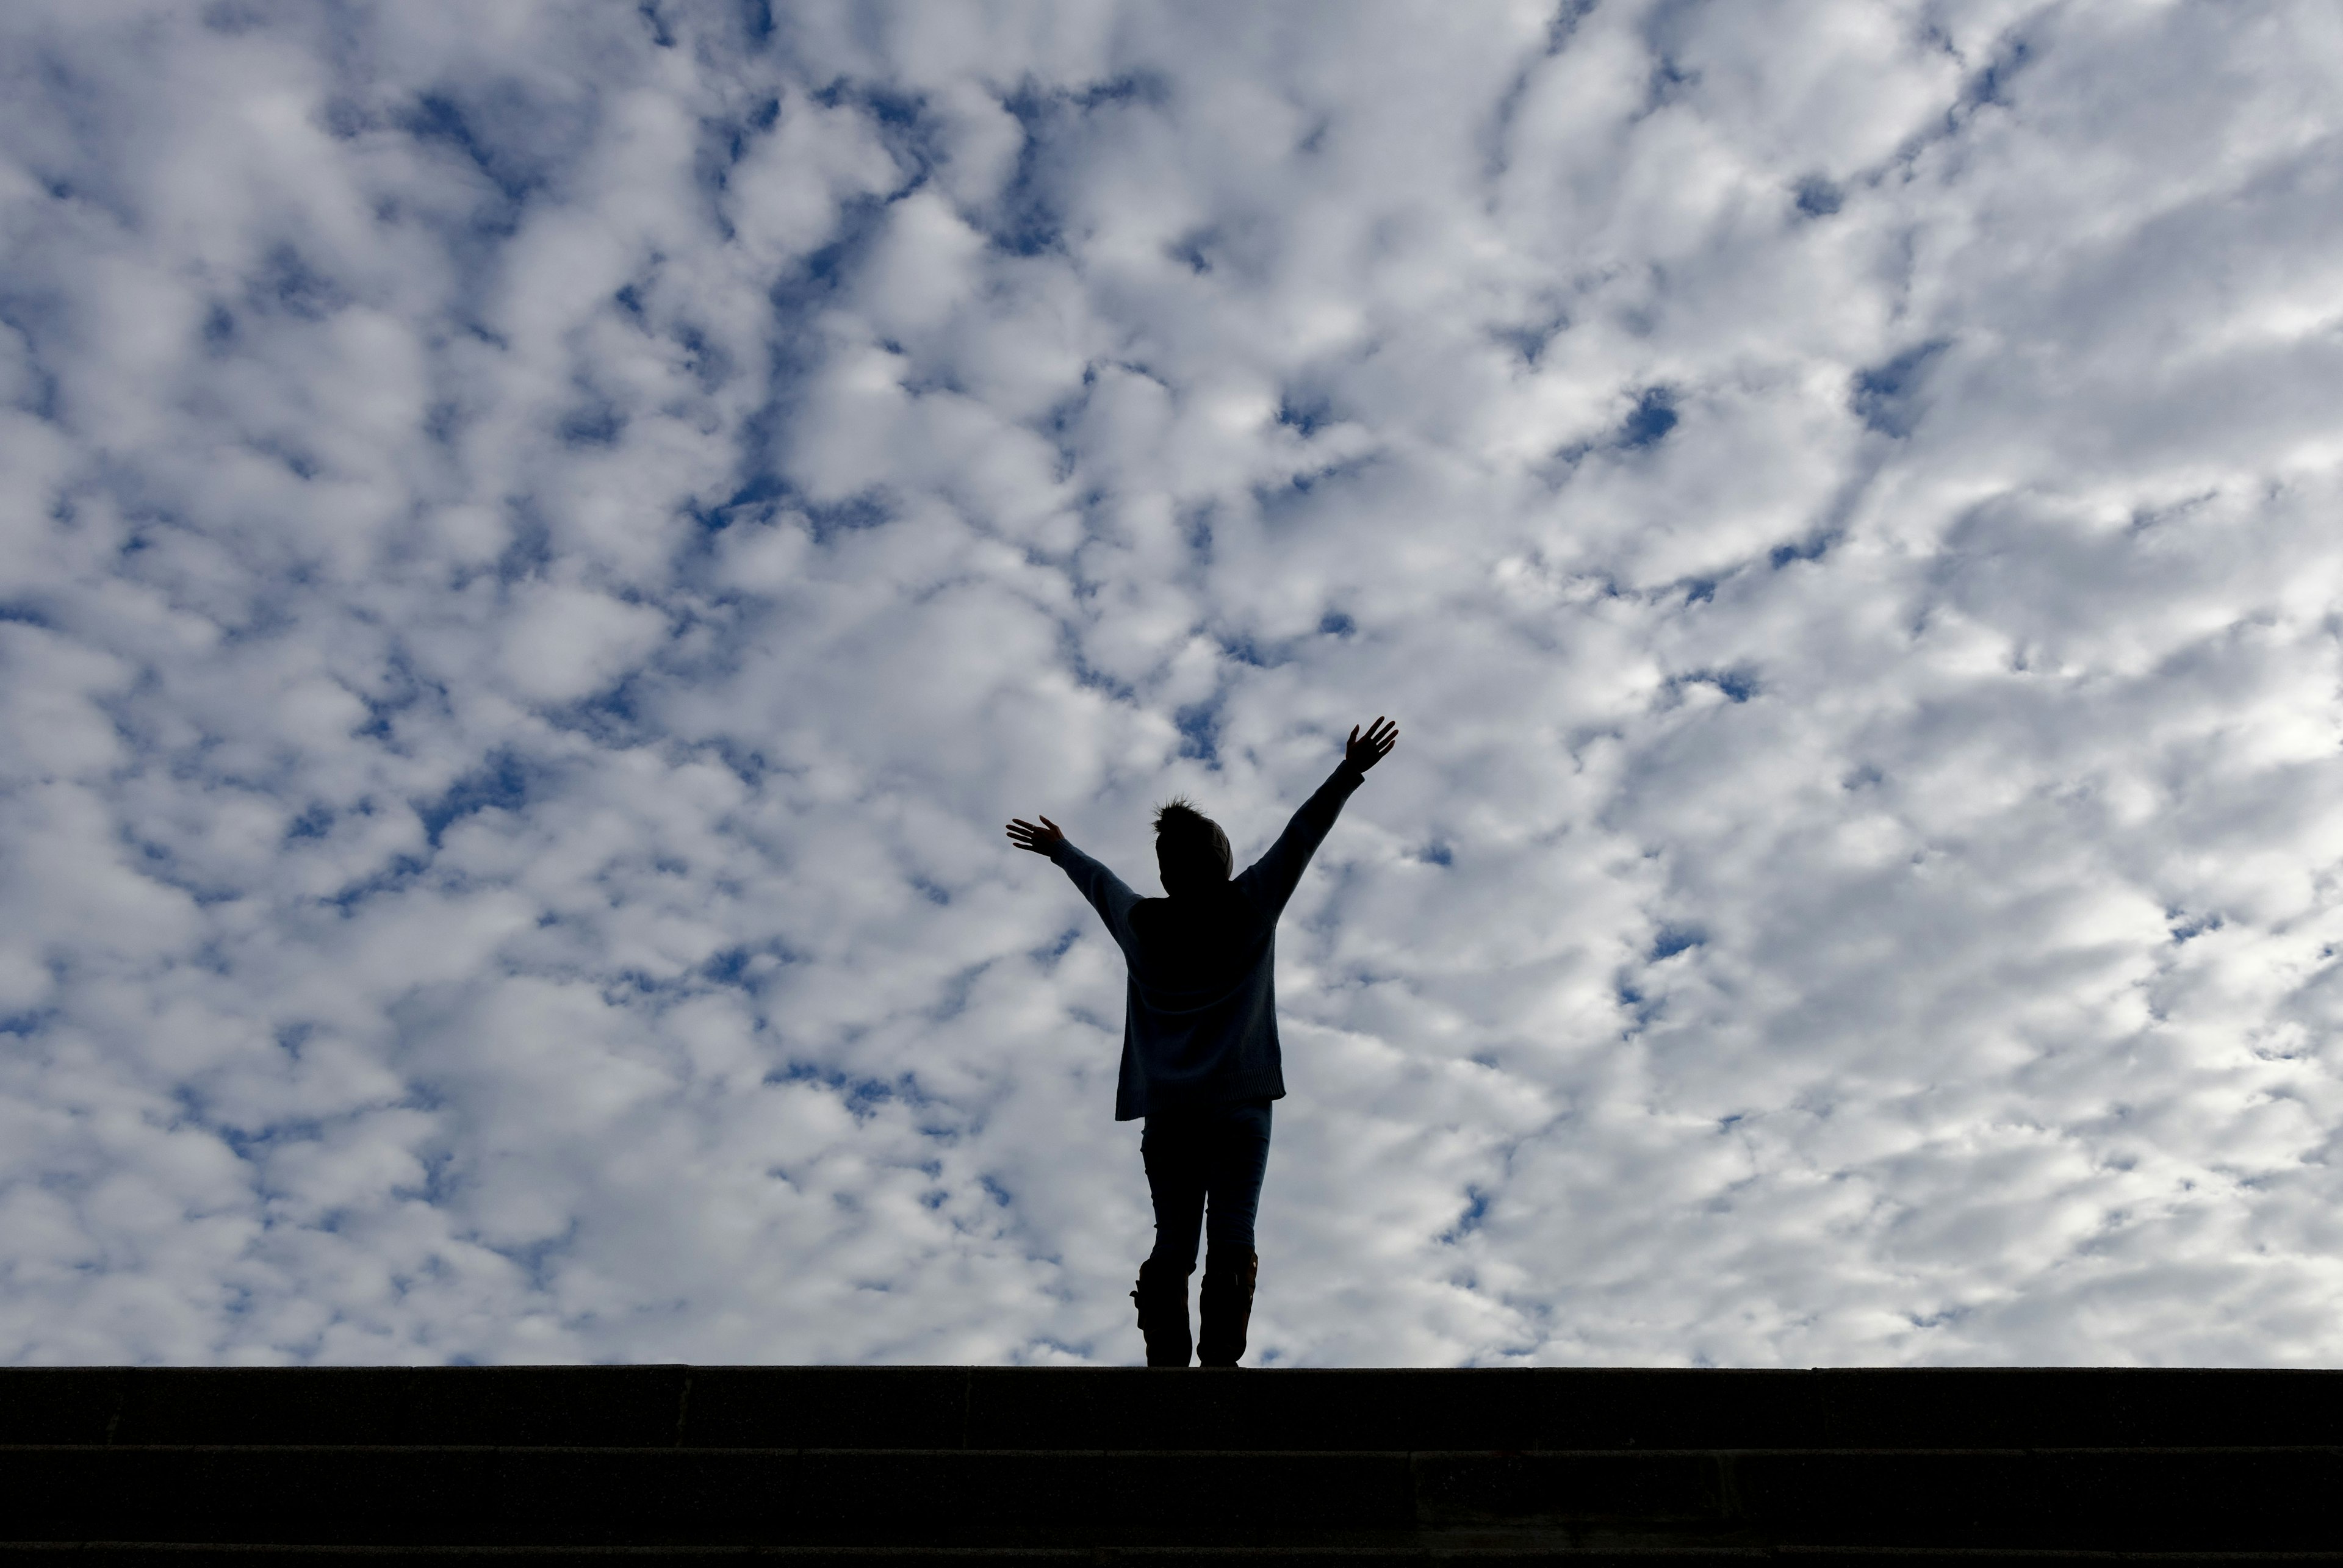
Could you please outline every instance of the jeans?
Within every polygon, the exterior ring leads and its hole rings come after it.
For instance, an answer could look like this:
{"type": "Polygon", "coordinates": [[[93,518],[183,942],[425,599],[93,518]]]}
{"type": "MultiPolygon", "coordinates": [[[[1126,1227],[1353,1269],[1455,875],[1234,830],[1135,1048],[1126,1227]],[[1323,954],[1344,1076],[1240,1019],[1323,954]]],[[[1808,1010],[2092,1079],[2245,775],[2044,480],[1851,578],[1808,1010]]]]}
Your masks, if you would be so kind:
{"type": "Polygon", "coordinates": [[[1265,1098],[1150,1115],[1145,1119],[1141,1149],[1156,1218],[1156,1240],[1151,1262],[1183,1276],[1194,1268],[1201,1231],[1207,1233],[1214,1254],[1245,1255],[1254,1251],[1254,1222],[1272,1132],[1271,1102],[1265,1098]]]}

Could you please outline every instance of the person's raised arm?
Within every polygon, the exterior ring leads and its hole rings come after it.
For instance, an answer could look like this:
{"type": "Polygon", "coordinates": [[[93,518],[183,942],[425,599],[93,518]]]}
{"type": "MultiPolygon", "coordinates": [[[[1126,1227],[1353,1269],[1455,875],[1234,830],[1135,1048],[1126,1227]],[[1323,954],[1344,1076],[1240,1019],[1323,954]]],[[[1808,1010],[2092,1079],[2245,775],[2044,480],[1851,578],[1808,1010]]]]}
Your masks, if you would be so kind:
{"type": "Polygon", "coordinates": [[[1380,715],[1363,734],[1354,725],[1347,741],[1343,759],[1316,792],[1298,809],[1275,844],[1242,878],[1272,910],[1282,910],[1315,850],[1329,831],[1346,800],[1363,779],[1365,773],[1389,754],[1396,741],[1396,725],[1380,715]]]}
{"type": "Polygon", "coordinates": [[[1014,847],[1047,857],[1062,869],[1101,916],[1118,945],[1128,948],[1130,937],[1129,913],[1140,896],[1108,869],[1071,844],[1061,829],[1046,816],[1041,816],[1038,826],[1020,819],[1010,821],[1005,831],[1014,847]]]}

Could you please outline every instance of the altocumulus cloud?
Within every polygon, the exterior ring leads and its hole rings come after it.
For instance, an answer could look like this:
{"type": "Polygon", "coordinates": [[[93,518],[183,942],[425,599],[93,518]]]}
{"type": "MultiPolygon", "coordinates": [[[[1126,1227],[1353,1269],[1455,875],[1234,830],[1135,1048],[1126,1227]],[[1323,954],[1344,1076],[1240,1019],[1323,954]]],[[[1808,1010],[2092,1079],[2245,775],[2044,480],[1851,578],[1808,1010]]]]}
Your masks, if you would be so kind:
{"type": "Polygon", "coordinates": [[[1289,915],[1281,979],[1291,1079],[1265,1203],[1259,1358],[1274,1362],[2324,1362],[2343,1354],[2338,628],[2343,485],[2343,20],[2330,4],[1584,0],[1551,5],[19,4],[0,20],[0,1356],[51,1361],[1134,1361],[1127,1284],[1148,1227],[1133,1129],[1109,1121],[1121,1001],[1117,960],[1062,877],[1003,846],[1001,819],[1044,809],[1136,880],[1151,801],[1187,791],[1257,853],[1359,719],[1393,713],[1407,738],[1348,812],[1289,915]]]}

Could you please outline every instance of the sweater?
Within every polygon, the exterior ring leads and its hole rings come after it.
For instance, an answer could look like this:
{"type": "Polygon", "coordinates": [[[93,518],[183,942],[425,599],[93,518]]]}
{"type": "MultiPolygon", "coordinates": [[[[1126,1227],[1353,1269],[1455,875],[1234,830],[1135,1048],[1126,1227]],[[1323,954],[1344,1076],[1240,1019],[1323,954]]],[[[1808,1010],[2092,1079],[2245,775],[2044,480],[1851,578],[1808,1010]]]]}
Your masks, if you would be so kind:
{"type": "Polygon", "coordinates": [[[1101,864],[1062,839],[1051,854],[1101,916],[1127,960],[1126,1020],[1115,1120],[1256,1098],[1277,1099],[1285,1094],[1273,995],[1274,928],[1307,863],[1364,775],[1344,762],[1297,811],[1272,848],[1242,873],[1216,886],[1168,898],[1141,898],[1101,864]]]}

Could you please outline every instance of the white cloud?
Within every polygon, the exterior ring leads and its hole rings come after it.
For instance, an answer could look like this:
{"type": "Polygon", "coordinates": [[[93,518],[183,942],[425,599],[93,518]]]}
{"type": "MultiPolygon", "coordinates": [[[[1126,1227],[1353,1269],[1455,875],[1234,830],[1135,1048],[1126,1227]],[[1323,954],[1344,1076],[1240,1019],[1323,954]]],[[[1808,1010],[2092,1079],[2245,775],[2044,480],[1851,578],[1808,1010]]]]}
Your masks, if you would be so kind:
{"type": "Polygon", "coordinates": [[[2338,786],[2336,184],[2338,22],[2318,4],[1107,7],[984,8],[399,7],[380,13],[16,6],[0,33],[0,1344],[16,1360],[1135,1360],[1125,1292],[1149,1223],[1133,1129],[1109,1121],[1122,993],[1114,956],[1061,877],[1003,847],[999,822],[1041,809],[1141,881],[1148,804],[1185,789],[1257,852],[1367,717],[1398,716],[1403,747],[1353,804],[1293,904],[1280,956],[1290,1065],[1263,1211],[1259,1352],[1277,1362],[2321,1362],[2337,1355],[2338,786]]]}
{"type": "Polygon", "coordinates": [[[522,602],[511,609],[503,648],[502,672],[513,687],[528,699],[554,702],[573,701],[598,692],[637,664],[657,645],[667,628],[663,616],[649,607],[626,604],[601,593],[546,584],[520,596],[522,602]]]}

